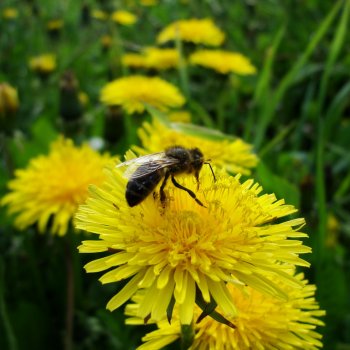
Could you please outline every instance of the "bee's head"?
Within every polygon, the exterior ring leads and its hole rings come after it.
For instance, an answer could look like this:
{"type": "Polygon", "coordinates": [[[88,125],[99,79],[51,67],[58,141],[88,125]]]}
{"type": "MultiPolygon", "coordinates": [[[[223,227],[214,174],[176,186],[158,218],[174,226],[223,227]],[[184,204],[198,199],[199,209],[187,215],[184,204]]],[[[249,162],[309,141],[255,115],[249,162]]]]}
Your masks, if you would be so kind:
{"type": "Polygon", "coordinates": [[[198,172],[200,171],[202,166],[204,163],[204,157],[202,152],[197,148],[193,148],[192,150],[191,148],[192,161],[192,165],[195,171],[198,172]]]}
{"type": "Polygon", "coordinates": [[[208,164],[212,173],[215,182],[216,180],[216,178],[210,163],[210,160],[204,160],[204,158],[203,153],[197,148],[195,148],[191,150],[193,161],[192,165],[195,172],[195,176],[197,179],[198,181],[199,173],[203,165],[204,164],[208,164]]]}

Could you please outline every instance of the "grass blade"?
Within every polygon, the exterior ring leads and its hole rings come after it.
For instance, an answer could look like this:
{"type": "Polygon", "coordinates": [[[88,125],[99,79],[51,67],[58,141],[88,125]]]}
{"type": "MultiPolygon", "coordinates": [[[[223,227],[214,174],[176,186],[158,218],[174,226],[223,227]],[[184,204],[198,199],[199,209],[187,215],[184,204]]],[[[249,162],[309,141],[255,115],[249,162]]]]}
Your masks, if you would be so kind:
{"type": "Polygon", "coordinates": [[[310,57],[321,40],[325,35],[333,22],[341,7],[342,1],[338,1],[334,6],[326,18],[322,22],[313,36],[305,50],[286,75],[283,77],[281,82],[273,94],[271,102],[268,99],[263,107],[263,112],[259,121],[260,125],[258,126],[255,141],[256,148],[260,147],[264,139],[265,133],[268,126],[272,119],[278,105],[282,100],[289,87],[293,84],[298,73],[307,62],[310,57]]]}

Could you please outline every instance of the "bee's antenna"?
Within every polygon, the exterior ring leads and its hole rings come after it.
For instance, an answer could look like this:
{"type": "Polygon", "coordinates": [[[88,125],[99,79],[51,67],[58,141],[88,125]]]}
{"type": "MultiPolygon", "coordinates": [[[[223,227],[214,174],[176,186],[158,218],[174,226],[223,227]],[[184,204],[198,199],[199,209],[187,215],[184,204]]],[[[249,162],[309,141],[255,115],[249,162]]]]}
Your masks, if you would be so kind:
{"type": "Polygon", "coordinates": [[[210,159],[205,162],[203,163],[209,165],[211,171],[214,179],[214,182],[216,182],[216,178],[211,165],[210,162],[211,160],[210,159]]]}

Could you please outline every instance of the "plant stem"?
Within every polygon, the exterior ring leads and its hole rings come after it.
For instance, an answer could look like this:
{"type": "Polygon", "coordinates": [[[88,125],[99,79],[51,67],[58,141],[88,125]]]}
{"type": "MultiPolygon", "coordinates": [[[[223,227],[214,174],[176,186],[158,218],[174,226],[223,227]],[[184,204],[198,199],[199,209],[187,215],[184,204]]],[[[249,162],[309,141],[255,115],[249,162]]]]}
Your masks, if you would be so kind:
{"type": "Polygon", "coordinates": [[[71,250],[71,246],[72,240],[69,236],[73,234],[69,230],[67,233],[67,240],[65,246],[66,273],[66,312],[65,331],[64,346],[64,350],[72,350],[73,342],[73,335],[74,313],[74,284],[73,261],[73,255],[71,250]]]}
{"type": "Polygon", "coordinates": [[[4,269],[5,271],[3,259],[0,256],[0,318],[2,321],[7,339],[8,349],[11,350],[17,350],[17,344],[15,336],[12,327],[8,314],[5,303],[5,297],[4,293],[5,289],[4,269]]]}

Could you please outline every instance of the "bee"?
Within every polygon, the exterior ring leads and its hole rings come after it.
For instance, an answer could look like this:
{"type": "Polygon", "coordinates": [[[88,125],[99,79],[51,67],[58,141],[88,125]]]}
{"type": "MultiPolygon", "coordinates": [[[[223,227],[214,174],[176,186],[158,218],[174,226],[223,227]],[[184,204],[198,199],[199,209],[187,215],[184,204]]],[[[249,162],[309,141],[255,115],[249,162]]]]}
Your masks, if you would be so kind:
{"type": "Polygon", "coordinates": [[[214,181],[216,181],[215,175],[209,161],[204,159],[203,153],[197,148],[188,149],[181,146],[173,146],[162,152],[147,155],[136,158],[117,165],[117,167],[121,167],[126,166],[127,168],[123,175],[128,179],[125,195],[127,203],[130,207],[134,207],[143,201],[155,188],[160,182],[163,179],[159,192],[159,198],[164,208],[166,197],[164,189],[169,178],[170,178],[174,186],[185,191],[200,205],[205,207],[193,191],[183,186],[176,181],[175,176],[183,173],[193,174],[197,182],[197,190],[199,186],[199,174],[203,164],[208,164],[213,175],[214,181]]]}

